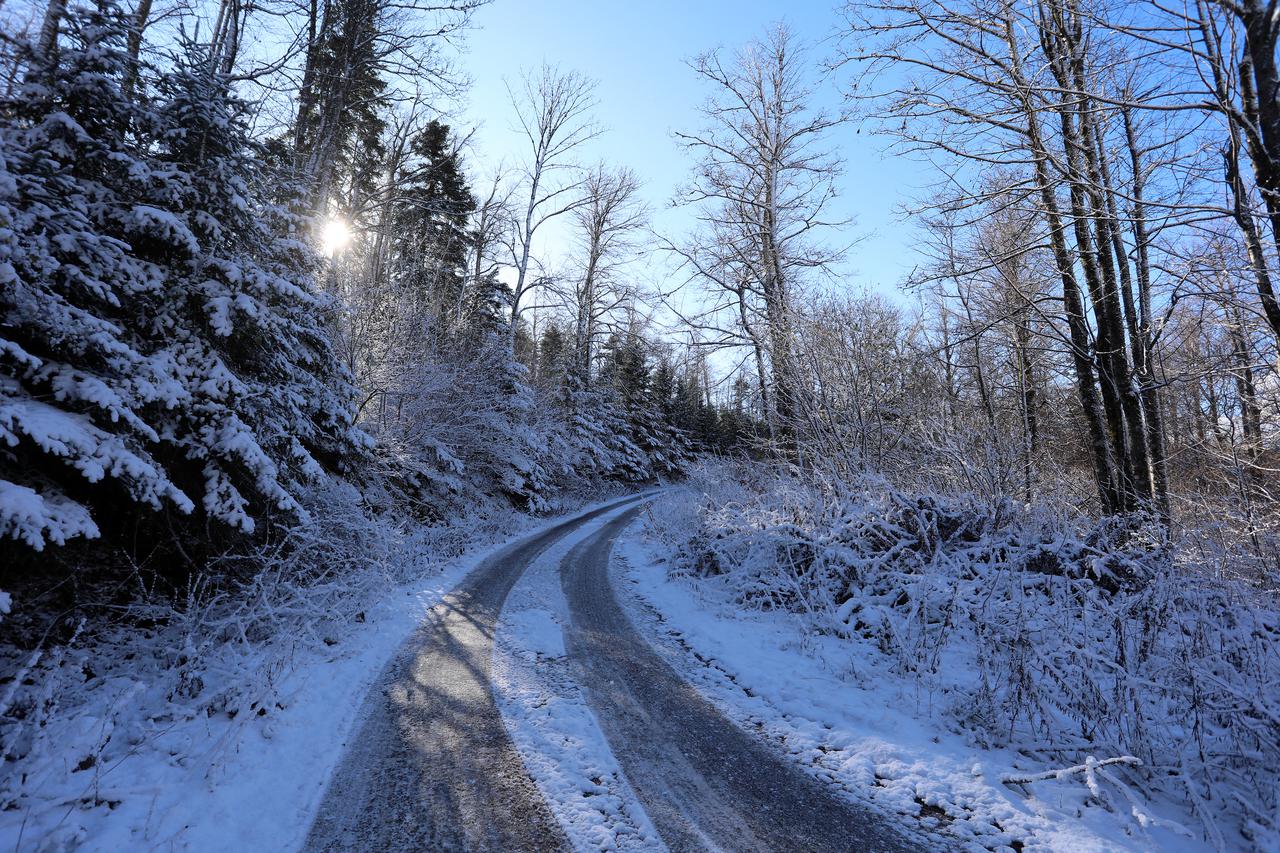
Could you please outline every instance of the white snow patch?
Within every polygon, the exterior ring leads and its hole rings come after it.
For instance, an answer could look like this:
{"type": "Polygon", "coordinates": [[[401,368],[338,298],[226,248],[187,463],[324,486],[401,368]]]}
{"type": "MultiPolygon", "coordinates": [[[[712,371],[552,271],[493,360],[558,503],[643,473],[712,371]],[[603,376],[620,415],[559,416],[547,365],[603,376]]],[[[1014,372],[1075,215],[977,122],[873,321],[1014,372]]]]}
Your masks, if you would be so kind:
{"type": "Polygon", "coordinates": [[[566,654],[561,623],[548,611],[540,609],[528,609],[510,611],[503,620],[512,637],[518,639],[521,651],[546,659],[564,658],[566,654]]]}
{"type": "Polygon", "coordinates": [[[598,531],[616,512],[587,524],[561,540],[537,558],[511,592],[499,620],[493,654],[493,690],[506,727],[527,768],[573,847],[582,851],[662,850],[666,849],[627,780],[573,676],[565,651],[563,627],[569,621],[559,576],[559,564],[572,547],[598,531]]]}
{"type": "Polygon", "coordinates": [[[225,714],[173,720],[158,726],[120,714],[146,690],[145,683],[123,679],[107,691],[115,697],[100,715],[53,719],[45,735],[51,743],[84,743],[90,730],[124,724],[136,728],[134,751],[118,760],[69,774],[50,767],[37,799],[51,804],[40,812],[14,811],[0,816],[0,848],[102,851],[141,849],[227,851],[296,849],[301,843],[369,687],[386,662],[434,604],[476,563],[476,556],[453,565],[429,582],[403,587],[369,610],[362,629],[331,648],[299,649],[274,687],[271,714],[260,719],[248,713],[230,720],[225,714]],[[94,807],[103,802],[110,808],[105,815],[94,807]]]}

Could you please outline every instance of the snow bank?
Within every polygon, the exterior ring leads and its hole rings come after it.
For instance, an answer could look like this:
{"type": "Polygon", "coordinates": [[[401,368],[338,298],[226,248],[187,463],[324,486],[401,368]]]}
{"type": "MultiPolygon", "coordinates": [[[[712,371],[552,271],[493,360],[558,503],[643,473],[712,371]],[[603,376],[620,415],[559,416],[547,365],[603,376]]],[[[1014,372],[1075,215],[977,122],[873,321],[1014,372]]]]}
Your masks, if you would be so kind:
{"type": "MultiPolygon", "coordinates": [[[[697,616],[687,591],[695,586],[714,611],[741,620],[729,635],[754,644],[730,670],[757,695],[772,690],[782,714],[827,722],[832,709],[814,712],[809,697],[826,709],[825,691],[859,690],[835,704],[884,709],[871,727],[895,750],[912,717],[928,722],[928,737],[953,735],[972,752],[946,771],[925,749],[889,777],[960,779],[959,771],[981,763],[985,779],[1027,804],[1056,800],[1047,824],[1078,814],[1088,824],[1099,811],[1116,817],[1101,836],[1110,843],[1132,837],[1138,846],[1183,849],[1192,843],[1166,820],[1182,823],[1215,848],[1276,847],[1280,757],[1280,612],[1271,598],[1255,589],[1196,573],[1136,525],[1077,529],[1061,519],[930,496],[908,497],[878,483],[859,489],[822,488],[753,473],[757,481],[715,485],[658,507],[650,531],[675,580],[657,604],[662,611],[697,616]],[[829,665],[824,684],[803,685],[786,670],[803,652],[829,665]],[[753,642],[772,629],[773,655],[753,642]],[[1079,767],[1081,772],[1040,776],[1046,771],[1079,767]]],[[[956,833],[974,804],[954,786],[916,804],[919,815],[935,817],[956,833]]],[[[852,779],[882,787],[883,761],[858,759],[846,769],[852,779]]],[[[1034,821],[1020,823],[1021,841],[1055,846],[1034,821]]],[[[855,718],[844,729],[865,738],[867,720],[855,718]]],[[[698,652],[719,659],[733,649],[698,652]]]]}

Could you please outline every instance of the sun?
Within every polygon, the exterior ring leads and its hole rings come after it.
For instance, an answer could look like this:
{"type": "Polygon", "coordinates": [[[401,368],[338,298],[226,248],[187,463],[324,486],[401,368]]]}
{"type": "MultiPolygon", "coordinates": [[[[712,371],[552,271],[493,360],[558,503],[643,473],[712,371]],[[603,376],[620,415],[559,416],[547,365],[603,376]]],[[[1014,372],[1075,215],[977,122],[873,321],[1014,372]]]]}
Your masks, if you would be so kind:
{"type": "Polygon", "coordinates": [[[332,257],[345,249],[352,242],[352,233],[347,222],[340,218],[333,218],[326,222],[322,228],[321,237],[322,252],[327,256],[332,257]]]}

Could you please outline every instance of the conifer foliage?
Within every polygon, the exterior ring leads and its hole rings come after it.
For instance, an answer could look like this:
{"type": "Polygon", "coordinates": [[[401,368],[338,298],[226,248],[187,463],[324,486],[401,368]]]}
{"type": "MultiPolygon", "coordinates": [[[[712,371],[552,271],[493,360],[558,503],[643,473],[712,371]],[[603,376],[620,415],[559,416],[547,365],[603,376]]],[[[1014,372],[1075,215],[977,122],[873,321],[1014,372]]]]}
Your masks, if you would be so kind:
{"type": "Polygon", "coordinates": [[[269,514],[305,515],[300,497],[305,479],[351,464],[368,442],[354,426],[353,391],[327,340],[327,302],[312,285],[315,255],[302,238],[303,225],[247,135],[242,106],[230,92],[226,81],[189,49],[142,94],[122,92],[128,30],[120,9],[106,3],[67,13],[57,68],[32,77],[0,110],[0,533],[38,550],[77,537],[114,537],[131,522],[176,515],[211,522],[209,536],[254,532],[269,514]]]}

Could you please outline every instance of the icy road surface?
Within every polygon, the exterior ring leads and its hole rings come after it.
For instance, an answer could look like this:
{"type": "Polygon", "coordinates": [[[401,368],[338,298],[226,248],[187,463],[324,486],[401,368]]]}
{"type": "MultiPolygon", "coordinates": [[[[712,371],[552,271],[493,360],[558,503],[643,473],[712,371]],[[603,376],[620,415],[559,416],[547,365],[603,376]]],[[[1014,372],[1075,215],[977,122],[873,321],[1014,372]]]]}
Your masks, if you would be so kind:
{"type": "MultiPolygon", "coordinates": [[[[486,560],[437,606],[368,696],[361,725],[332,779],[305,845],[308,850],[544,851],[570,848],[565,835],[526,769],[495,704],[491,676],[494,635],[506,597],[527,567],[561,538],[638,500],[634,497],[608,505],[519,541],[486,560]]],[[[636,633],[615,600],[606,572],[614,538],[634,517],[639,507],[620,513],[570,551],[560,568],[570,616],[565,645],[571,666],[620,766],[665,846],[672,850],[849,851],[898,851],[912,848],[884,819],[832,796],[817,782],[728,721],[660,659],[636,633]]]]}

